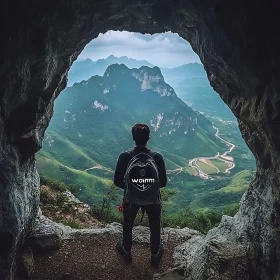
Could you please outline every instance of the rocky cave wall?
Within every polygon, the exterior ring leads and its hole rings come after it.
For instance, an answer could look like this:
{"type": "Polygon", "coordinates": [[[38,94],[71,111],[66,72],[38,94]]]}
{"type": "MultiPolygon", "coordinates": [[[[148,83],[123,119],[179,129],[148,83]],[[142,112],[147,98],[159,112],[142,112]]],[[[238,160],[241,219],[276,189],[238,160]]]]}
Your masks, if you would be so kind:
{"type": "MultiPolygon", "coordinates": [[[[66,85],[67,72],[73,62],[88,42],[108,30],[123,30],[146,33],[175,32],[188,41],[203,63],[211,84],[239,120],[240,129],[246,142],[256,157],[257,167],[256,175],[242,199],[240,210],[234,218],[224,218],[220,226],[209,232],[207,239],[221,237],[245,245],[248,258],[248,274],[251,279],[279,279],[280,273],[278,265],[280,245],[279,230],[280,220],[279,183],[280,120],[279,113],[279,68],[280,64],[278,35],[279,11],[276,1],[242,1],[178,0],[128,1],[99,0],[68,1],[64,0],[38,1],[5,1],[1,8],[1,32],[2,36],[0,74],[1,95],[0,106],[0,273],[0,279],[9,279],[13,274],[14,256],[31,229],[38,209],[39,193],[39,180],[34,161],[34,153],[40,149],[44,133],[52,114],[54,99],[66,85]]],[[[188,276],[197,279],[204,279],[203,273],[194,260],[188,276]]]]}

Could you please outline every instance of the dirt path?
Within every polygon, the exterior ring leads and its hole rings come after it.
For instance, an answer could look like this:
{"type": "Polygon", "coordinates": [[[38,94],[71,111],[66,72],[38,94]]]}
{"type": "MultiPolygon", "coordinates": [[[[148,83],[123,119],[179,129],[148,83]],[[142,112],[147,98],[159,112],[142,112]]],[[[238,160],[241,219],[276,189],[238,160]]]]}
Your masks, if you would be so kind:
{"type": "Polygon", "coordinates": [[[134,280],[147,280],[152,279],[154,273],[162,273],[172,266],[172,255],[173,249],[177,244],[165,243],[165,253],[162,261],[157,268],[152,267],[149,261],[150,259],[149,244],[133,244],[132,254],[133,258],[132,264],[126,264],[118,254],[115,249],[115,245],[119,237],[115,235],[108,234],[104,234],[77,240],[64,240],[59,250],[43,254],[34,254],[35,266],[35,271],[31,280],[106,280],[121,280],[125,279],[134,280]]]}

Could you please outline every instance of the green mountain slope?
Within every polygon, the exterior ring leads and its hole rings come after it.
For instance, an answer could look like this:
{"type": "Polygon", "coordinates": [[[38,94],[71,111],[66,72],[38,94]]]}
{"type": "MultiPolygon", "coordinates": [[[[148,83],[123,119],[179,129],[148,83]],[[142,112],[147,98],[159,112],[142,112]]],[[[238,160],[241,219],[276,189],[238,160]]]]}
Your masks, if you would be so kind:
{"type": "Polygon", "coordinates": [[[173,87],[179,97],[185,102],[192,108],[196,110],[204,113],[213,117],[219,117],[225,120],[236,120],[236,119],[231,111],[216,92],[212,88],[206,74],[202,64],[196,63],[190,63],[182,66],[171,69],[166,69],[162,70],[164,76],[166,81],[173,87]]]}
{"type": "Polygon", "coordinates": [[[73,186],[75,190],[76,196],[84,202],[90,204],[99,203],[102,201],[104,193],[106,193],[109,187],[112,183],[111,178],[111,174],[104,173],[100,176],[90,174],[86,172],[71,168],[67,166],[62,164],[54,159],[50,159],[40,154],[36,156],[37,167],[41,175],[47,178],[60,182],[69,186],[73,186]]]}

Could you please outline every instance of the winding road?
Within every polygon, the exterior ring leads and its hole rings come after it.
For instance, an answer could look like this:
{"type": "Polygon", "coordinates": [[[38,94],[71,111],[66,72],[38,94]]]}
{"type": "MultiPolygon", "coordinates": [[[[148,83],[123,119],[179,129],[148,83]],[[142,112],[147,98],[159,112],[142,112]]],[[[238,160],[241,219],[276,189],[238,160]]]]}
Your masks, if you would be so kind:
{"type": "Polygon", "coordinates": [[[227,155],[235,148],[235,145],[223,139],[219,136],[219,130],[217,127],[213,126],[213,128],[217,130],[216,131],[215,136],[218,138],[223,142],[229,147],[229,149],[221,155],[220,155],[219,151],[216,156],[210,157],[198,157],[190,160],[189,162],[189,166],[193,168],[197,171],[199,176],[204,179],[208,179],[212,178],[212,177],[205,173],[200,167],[197,162],[199,162],[197,161],[203,162],[213,167],[217,170],[217,174],[221,172],[218,167],[214,166],[213,164],[208,162],[207,160],[215,159],[221,161],[229,165],[229,167],[222,173],[229,174],[231,169],[235,167],[235,165],[233,157],[227,155]]]}

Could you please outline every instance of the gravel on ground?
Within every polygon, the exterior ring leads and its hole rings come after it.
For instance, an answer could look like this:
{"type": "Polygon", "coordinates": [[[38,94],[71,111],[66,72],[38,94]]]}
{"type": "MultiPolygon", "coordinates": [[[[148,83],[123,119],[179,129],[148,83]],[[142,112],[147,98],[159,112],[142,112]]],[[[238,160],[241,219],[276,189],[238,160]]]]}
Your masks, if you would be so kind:
{"type": "Polygon", "coordinates": [[[164,244],[165,253],[158,267],[153,267],[150,263],[150,257],[149,244],[133,244],[132,253],[133,261],[129,264],[126,263],[115,249],[115,245],[120,236],[109,234],[104,234],[69,240],[64,240],[61,247],[58,250],[46,253],[34,253],[35,268],[31,280],[120,280],[147,280],[152,279],[154,273],[162,273],[172,267],[172,256],[174,247],[179,244],[172,244],[170,241],[164,244]]]}

